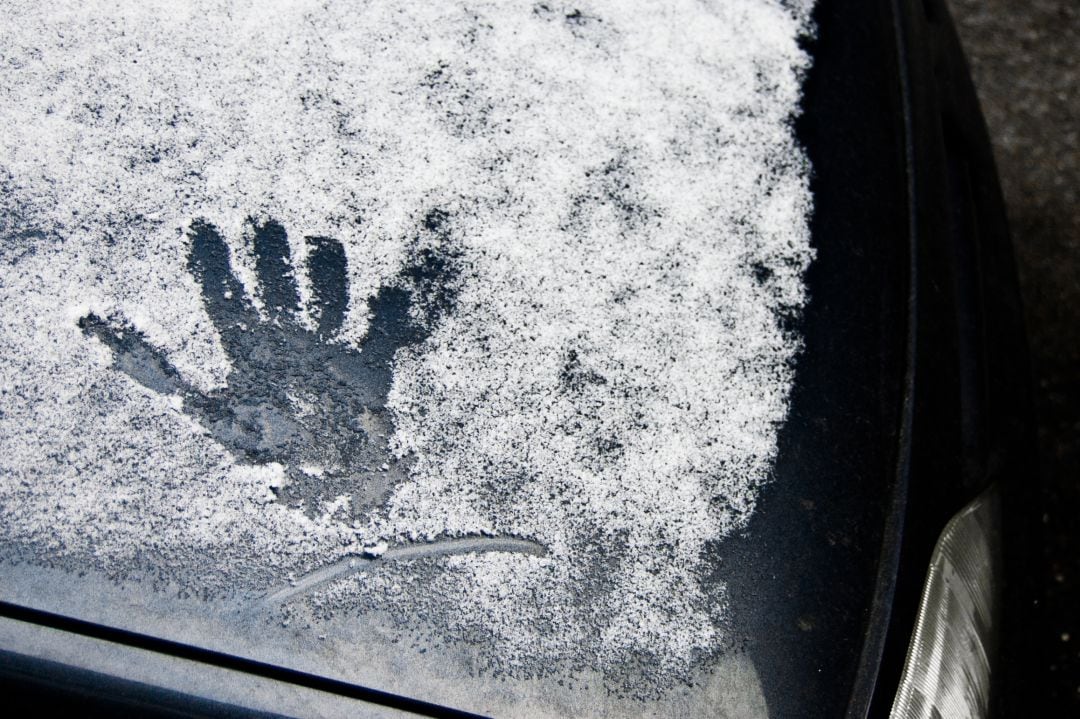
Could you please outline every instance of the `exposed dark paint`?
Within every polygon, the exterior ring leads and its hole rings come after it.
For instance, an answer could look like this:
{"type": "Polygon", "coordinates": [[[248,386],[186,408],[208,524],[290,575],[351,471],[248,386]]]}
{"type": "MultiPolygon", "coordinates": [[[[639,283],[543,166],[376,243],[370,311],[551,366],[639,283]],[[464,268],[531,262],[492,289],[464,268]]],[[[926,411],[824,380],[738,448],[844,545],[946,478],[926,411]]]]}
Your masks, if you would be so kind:
{"type": "MultiPolygon", "coordinates": [[[[804,349],[796,361],[790,413],[778,436],[778,454],[771,482],[763,487],[745,533],[722,540],[709,549],[714,568],[712,580],[727,582],[729,606],[727,625],[735,647],[748,652],[760,677],[770,717],[843,717],[857,676],[881,547],[883,522],[893,481],[903,375],[907,237],[902,135],[891,26],[882,4],[819,0],[814,17],[818,35],[807,47],[814,60],[805,82],[801,116],[795,119],[796,134],[811,163],[814,208],[811,220],[812,243],[817,253],[806,274],[809,301],[803,313],[789,312],[780,317],[785,332],[799,335],[804,349]]],[[[766,287],[774,271],[763,264],[752,268],[757,281],[766,287]]]]}
{"type": "MultiPolygon", "coordinates": [[[[1006,604],[1003,642],[1012,655],[1024,658],[1025,615],[1008,615],[1021,593],[1028,501],[1021,481],[1033,461],[1020,308],[1000,196],[975,97],[941,0],[918,3],[860,3],[819,0],[814,16],[818,30],[796,130],[813,166],[813,244],[818,253],[806,276],[810,299],[802,316],[789,315],[785,321],[804,338],[788,418],[779,435],[774,481],[764,487],[745,534],[710,547],[716,578],[729,584],[729,627],[753,658],[772,717],[887,717],[908,647],[931,550],[946,522],[992,480],[1006,492],[1006,604]]],[[[1028,697],[1007,672],[995,679],[1000,715],[1022,714],[1028,697]]]]}

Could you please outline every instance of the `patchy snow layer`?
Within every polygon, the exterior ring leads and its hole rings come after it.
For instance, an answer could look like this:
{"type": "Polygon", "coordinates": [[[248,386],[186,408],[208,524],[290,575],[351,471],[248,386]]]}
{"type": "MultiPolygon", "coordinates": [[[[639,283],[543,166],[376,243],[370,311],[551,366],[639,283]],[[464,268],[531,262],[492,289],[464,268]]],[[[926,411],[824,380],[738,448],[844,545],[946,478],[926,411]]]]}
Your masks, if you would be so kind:
{"type": "MultiPolygon", "coordinates": [[[[118,573],[151,566],[194,589],[253,589],[364,550],[447,536],[514,536],[545,545],[545,556],[490,552],[386,564],[328,585],[319,601],[338,607],[375,606],[407,618],[413,606],[449,634],[483,642],[503,672],[533,674],[558,664],[618,669],[644,657],[669,679],[723,644],[724,587],[704,584],[703,548],[745,526],[773,461],[799,342],[783,325],[805,302],[802,276],[810,259],[808,165],[793,136],[812,0],[619,1],[606,3],[205,2],[6,2],[0,34],[0,183],[4,222],[0,288],[0,529],[6,543],[55,559],[77,558],[118,573]],[[206,391],[222,386],[230,366],[185,263],[192,220],[204,218],[219,228],[250,296],[258,297],[247,217],[272,218],[286,227],[294,256],[302,257],[309,234],[342,240],[349,263],[350,308],[340,341],[359,343],[367,333],[366,301],[399,273],[422,218],[435,208],[446,214],[463,268],[456,304],[424,344],[399,350],[389,402],[396,428],[391,447],[411,462],[411,473],[382,509],[353,527],[330,501],[318,517],[273,501],[282,466],[239,466],[173,398],[154,394],[112,368],[110,351],[75,326],[88,312],[123,317],[165,353],[189,383],[206,391]]],[[[302,300],[313,296],[305,277],[299,277],[302,300]]]]}

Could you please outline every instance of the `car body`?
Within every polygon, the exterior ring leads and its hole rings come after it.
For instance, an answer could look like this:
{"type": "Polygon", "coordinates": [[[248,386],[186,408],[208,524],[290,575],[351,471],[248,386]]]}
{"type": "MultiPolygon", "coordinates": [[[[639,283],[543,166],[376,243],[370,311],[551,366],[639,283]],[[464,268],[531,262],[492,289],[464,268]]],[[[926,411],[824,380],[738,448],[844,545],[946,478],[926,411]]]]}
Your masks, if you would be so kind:
{"type": "MultiPolygon", "coordinates": [[[[153,564],[175,556],[149,542],[147,563],[98,564],[50,540],[47,530],[5,538],[3,676],[30,705],[228,717],[243,714],[926,716],[935,700],[967,691],[970,703],[940,714],[1005,711],[1021,697],[998,653],[1023,654],[1027,623],[1024,564],[1033,451],[1027,393],[1027,365],[1014,271],[1002,204],[981,114],[948,14],[941,1],[852,3],[818,0],[798,42],[810,61],[784,67],[801,81],[798,110],[787,126],[806,161],[778,171],[777,187],[804,188],[814,207],[805,215],[810,251],[794,241],[776,266],[756,261],[747,271],[763,288],[796,276],[805,284],[774,306],[770,325],[782,346],[762,376],[786,378],[780,419],[765,413],[773,448],[735,457],[762,474],[740,510],[741,494],[729,494],[731,527],[695,549],[694,586],[724,605],[708,616],[724,636],[693,657],[713,674],[660,673],[668,635],[604,668],[582,664],[603,648],[549,674],[499,663],[482,626],[458,627],[446,637],[401,630],[402,604],[379,605],[374,620],[359,599],[333,593],[334,583],[378,574],[381,566],[519,553],[530,567],[558,553],[557,544],[499,524],[413,544],[366,541],[339,552],[335,563],[264,572],[253,559],[264,548],[229,560],[269,587],[261,602],[228,597],[228,585],[180,580],[153,564]],[[972,689],[950,676],[939,658],[970,661],[975,650],[948,642],[937,644],[939,665],[914,666],[944,597],[926,576],[930,565],[955,569],[966,555],[978,565],[962,582],[987,602],[974,627],[990,682],[972,689]],[[958,550],[941,536],[969,507],[984,523],[958,550]]],[[[474,291],[470,247],[447,229],[471,210],[442,204],[419,215],[404,251],[410,256],[387,284],[367,289],[368,334],[326,339],[346,326],[346,256],[356,261],[353,246],[313,233],[306,247],[311,283],[304,298],[336,294],[308,325],[284,330],[302,292],[277,279],[299,276],[288,260],[298,243],[274,219],[252,222],[254,257],[244,266],[235,239],[196,219],[175,246],[192,306],[201,300],[233,365],[248,368],[223,394],[201,391],[184,361],[200,352],[132,315],[81,308],[71,322],[72,339],[96,350],[101,373],[136,398],[169,397],[205,441],[223,449],[223,462],[287,468],[265,501],[314,506],[306,483],[332,482],[322,498],[338,496],[352,476],[302,469],[322,456],[306,447],[369,466],[381,484],[354,502],[366,511],[382,506],[417,466],[344,440],[352,429],[320,413],[338,401],[365,407],[363,432],[391,434],[404,425],[396,363],[427,346],[474,291]],[[317,424],[286,418],[270,388],[328,371],[356,394],[309,384],[317,424]],[[262,315],[231,303],[259,276],[262,315]],[[282,364],[280,357],[305,357],[305,364],[282,364]]],[[[568,237],[622,221],[624,234],[651,222],[648,196],[619,193],[634,183],[634,162],[615,156],[584,193],[603,195],[612,214],[565,224],[568,237]]],[[[483,140],[496,103],[476,116],[468,114],[470,93],[441,96],[460,69],[448,63],[426,76],[452,137],[483,140]]],[[[536,4],[522,12],[602,46],[605,9],[536,4]]],[[[621,382],[597,363],[594,344],[569,349],[561,371],[565,385],[583,397],[621,382]]],[[[622,557],[617,532],[597,543],[588,572],[623,589],[568,588],[571,607],[629,590],[604,563],[622,557]]],[[[9,209],[9,247],[41,247],[43,234],[9,209]]],[[[811,5],[757,3],[798,18],[811,5]]],[[[445,604],[416,605],[449,625],[445,604]]],[[[673,605],[683,589],[664,574],[673,605]]],[[[423,572],[412,578],[421,585],[444,580],[423,572]]],[[[6,511],[23,511],[9,493],[6,511]]]]}

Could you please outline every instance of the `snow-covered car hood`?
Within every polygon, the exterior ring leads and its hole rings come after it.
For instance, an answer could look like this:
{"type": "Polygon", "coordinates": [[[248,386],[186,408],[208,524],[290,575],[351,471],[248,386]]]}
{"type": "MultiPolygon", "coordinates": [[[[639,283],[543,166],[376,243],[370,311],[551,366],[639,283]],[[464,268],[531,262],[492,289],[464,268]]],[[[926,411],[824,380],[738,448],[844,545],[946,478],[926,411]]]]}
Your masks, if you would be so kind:
{"type": "MultiPolygon", "coordinates": [[[[738,560],[727,571],[717,557],[745,555],[764,488],[788,481],[777,460],[803,350],[808,268],[813,268],[811,162],[795,131],[813,34],[811,2],[742,2],[414,4],[241,3],[11,4],[1,36],[0,179],[5,206],[0,337],[0,532],[10,560],[101,577],[102,597],[111,581],[134,580],[147,622],[177,612],[172,595],[198,598],[237,626],[247,651],[290,638],[332,635],[316,653],[357,681],[415,696],[415,684],[510,682],[496,689],[434,697],[490,711],[529,695],[539,711],[625,715],[705,702],[753,714],[766,711],[739,607],[766,605],[738,560]],[[147,584],[151,574],[170,591],[168,600],[147,584]]],[[[91,596],[82,610],[110,614],[91,596]]]]}

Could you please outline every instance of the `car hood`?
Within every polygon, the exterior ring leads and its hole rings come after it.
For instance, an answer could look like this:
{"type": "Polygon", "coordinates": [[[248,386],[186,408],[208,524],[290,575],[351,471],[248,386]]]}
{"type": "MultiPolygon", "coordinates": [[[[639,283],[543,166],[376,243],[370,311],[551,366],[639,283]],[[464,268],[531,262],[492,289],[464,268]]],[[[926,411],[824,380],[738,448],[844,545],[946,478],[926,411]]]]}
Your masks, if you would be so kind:
{"type": "Polygon", "coordinates": [[[897,451],[905,345],[906,199],[893,27],[883,12],[828,2],[579,9],[539,3],[525,8],[279,8],[266,15],[222,5],[201,17],[125,14],[78,28],[62,13],[29,11],[16,38],[26,68],[8,79],[6,198],[4,464],[0,478],[6,599],[476,712],[568,715],[700,714],[705,707],[737,716],[842,712],[856,682],[873,608],[897,451]],[[38,154],[14,131],[28,126],[53,139],[38,154]],[[66,28],[74,39],[36,48],[34,37],[62,37],[66,28]]]}

